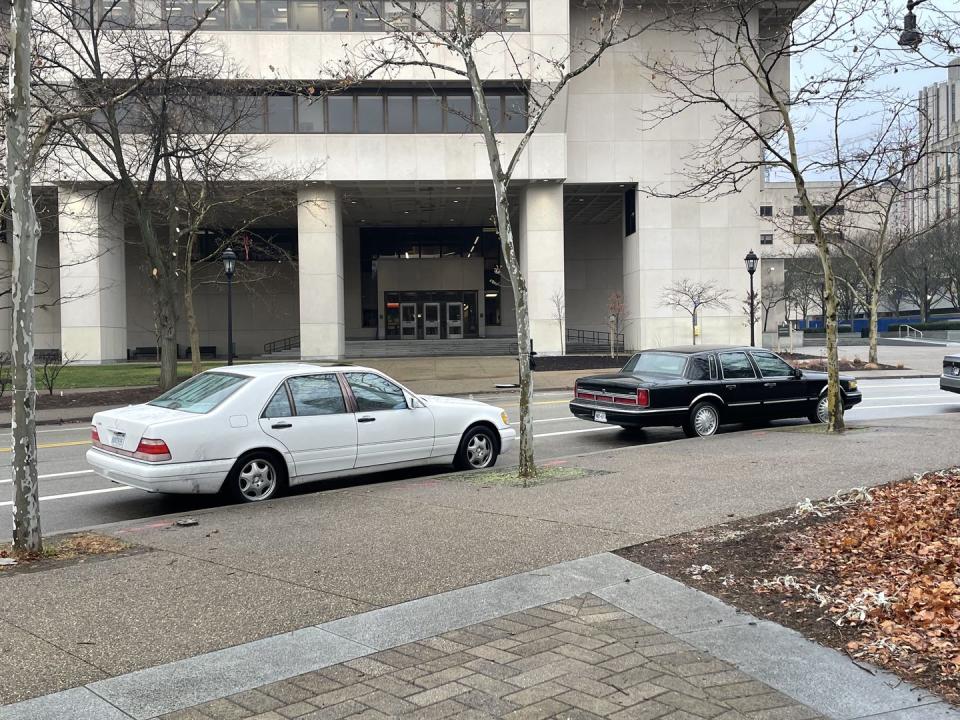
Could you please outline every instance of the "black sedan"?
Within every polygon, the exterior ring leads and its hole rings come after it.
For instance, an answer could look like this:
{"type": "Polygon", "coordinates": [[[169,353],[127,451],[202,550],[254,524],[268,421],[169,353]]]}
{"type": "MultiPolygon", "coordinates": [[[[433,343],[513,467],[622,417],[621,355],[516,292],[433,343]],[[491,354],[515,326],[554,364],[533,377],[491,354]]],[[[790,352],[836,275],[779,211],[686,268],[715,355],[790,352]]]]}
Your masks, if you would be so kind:
{"type": "MultiPolygon", "coordinates": [[[[577,418],[622,426],[629,429],[651,426],[680,426],[689,437],[714,435],[722,423],[766,421],[772,419],[805,417],[814,423],[826,422],[828,415],[826,392],[827,373],[796,370],[775,353],[757,348],[721,346],[686,346],[644,351],[633,356],[619,373],[578,378],[570,410],[577,418]]],[[[841,376],[841,387],[844,409],[848,409],[863,399],[855,379],[841,376]]]]}
{"type": "Polygon", "coordinates": [[[960,355],[947,355],[943,361],[943,371],[940,380],[940,389],[951,392],[960,393],[960,355]]]}

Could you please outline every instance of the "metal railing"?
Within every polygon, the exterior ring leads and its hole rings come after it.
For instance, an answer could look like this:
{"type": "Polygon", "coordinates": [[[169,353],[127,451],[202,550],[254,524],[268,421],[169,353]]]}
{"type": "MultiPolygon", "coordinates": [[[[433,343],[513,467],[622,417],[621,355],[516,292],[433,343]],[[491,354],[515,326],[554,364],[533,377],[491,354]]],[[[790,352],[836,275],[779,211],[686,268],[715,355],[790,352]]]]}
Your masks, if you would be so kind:
{"type": "Polygon", "coordinates": [[[264,354],[270,354],[276,352],[280,352],[300,348],[300,335],[295,335],[289,337],[266,343],[264,346],[264,354]]]}
{"type": "MultiPolygon", "coordinates": [[[[583,347],[600,352],[609,351],[611,342],[611,335],[609,331],[583,330],[566,328],[566,344],[568,348],[572,346],[583,347]]],[[[623,352],[625,347],[625,336],[621,333],[613,334],[614,350],[618,352],[623,352]]]]}
{"type": "Polygon", "coordinates": [[[898,328],[898,338],[915,339],[923,339],[923,332],[920,330],[911,326],[901,324],[898,328]]]}

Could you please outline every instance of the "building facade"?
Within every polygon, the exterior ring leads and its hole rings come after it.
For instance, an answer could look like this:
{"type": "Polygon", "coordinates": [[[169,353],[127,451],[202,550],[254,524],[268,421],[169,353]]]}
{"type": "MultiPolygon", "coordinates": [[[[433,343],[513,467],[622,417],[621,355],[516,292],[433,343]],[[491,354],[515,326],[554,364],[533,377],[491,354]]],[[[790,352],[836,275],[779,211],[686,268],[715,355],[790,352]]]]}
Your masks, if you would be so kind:
{"type": "MultiPolygon", "coordinates": [[[[325,68],[384,33],[382,21],[351,0],[232,0],[210,18],[202,35],[230,60],[231,81],[243,77],[243,98],[251,109],[244,130],[262,144],[265,163],[292,168],[311,166],[310,177],[293,189],[289,207],[252,226],[236,245],[240,265],[259,279],[234,285],[234,340],[239,356],[257,356],[279,349],[310,359],[393,354],[392,348],[422,342],[422,354],[443,353],[450,343],[473,343],[478,352],[507,352],[516,345],[513,294],[502,270],[486,147],[469,120],[474,110],[468,86],[455,77],[412,66],[341,93],[311,97],[311,83],[322,84],[325,68]],[[283,258],[261,252],[264,241],[283,250],[283,258]]],[[[689,342],[689,317],[661,303],[665,287],[682,279],[716,282],[738,300],[726,308],[709,309],[701,320],[702,342],[742,343],[750,337],[741,302],[749,283],[742,258],[760,240],[762,178],[717,201],[656,198],[641,190],[676,183],[686,155],[711,130],[710,109],[692,109],[654,128],[642,128],[638,112],[653,101],[653,92],[635,58],[641,53],[694,51],[697,39],[655,29],[609,51],[562,94],[525,150],[510,189],[515,237],[529,290],[533,340],[538,353],[560,353],[569,330],[607,331],[611,295],[621,293],[625,307],[622,328],[627,349],[689,342]]],[[[85,363],[116,362],[157,344],[147,262],[135,227],[101,172],[81,158],[60,157],[37,195],[49,211],[42,222],[36,348],[61,349],[85,363]]],[[[491,109],[505,152],[516,146],[527,123],[527,94],[533,85],[550,81],[538,58],[563,55],[589,31],[590,19],[579,3],[554,0],[506,0],[503,28],[480,58],[491,109]]],[[[226,286],[217,258],[197,254],[194,294],[201,345],[226,351],[226,286]]],[[[203,0],[164,3],[165,23],[203,11],[203,0]]],[[[121,0],[113,6],[119,23],[131,22],[152,5],[121,0]]],[[[444,3],[426,2],[431,17],[442,26],[444,3]]],[[[186,324],[182,320],[177,342],[188,346],[186,324]]],[[[230,225],[228,216],[210,237],[230,225]]]]}

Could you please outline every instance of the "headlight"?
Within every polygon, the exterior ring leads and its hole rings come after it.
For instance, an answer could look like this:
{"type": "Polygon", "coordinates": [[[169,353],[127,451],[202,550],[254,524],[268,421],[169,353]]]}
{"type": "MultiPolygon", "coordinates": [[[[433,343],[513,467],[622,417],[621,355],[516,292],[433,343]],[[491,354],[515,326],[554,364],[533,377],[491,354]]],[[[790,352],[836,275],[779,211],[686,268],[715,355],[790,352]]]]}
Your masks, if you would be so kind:
{"type": "Polygon", "coordinates": [[[857,380],[853,380],[849,381],[848,388],[851,391],[856,390],[858,385],[857,380]]]}
{"type": "Polygon", "coordinates": [[[502,411],[500,416],[503,424],[506,425],[504,426],[509,425],[509,420],[508,415],[506,411],[502,411]]]}

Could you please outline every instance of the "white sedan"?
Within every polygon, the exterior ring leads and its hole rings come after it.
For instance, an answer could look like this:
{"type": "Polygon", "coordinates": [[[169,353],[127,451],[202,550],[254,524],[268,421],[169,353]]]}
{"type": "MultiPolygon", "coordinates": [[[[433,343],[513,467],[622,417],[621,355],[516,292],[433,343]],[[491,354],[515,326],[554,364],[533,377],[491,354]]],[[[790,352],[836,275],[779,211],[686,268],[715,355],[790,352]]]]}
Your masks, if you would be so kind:
{"type": "Polygon", "coordinates": [[[97,474],[111,481],[152,492],[213,494],[223,490],[242,502],[257,502],[273,497],[286,486],[331,477],[426,464],[451,464],[463,470],[493,467],[499,453],[508,449],[516,436],[503,409],[470,400],[416,394],[374,369],[351,366],[322,366],[292,362],[288,364],[256,364],[216,369],[199,374],[149,403],[96,413],[93,417],[92,445],[85,458],[97,474]]]}

